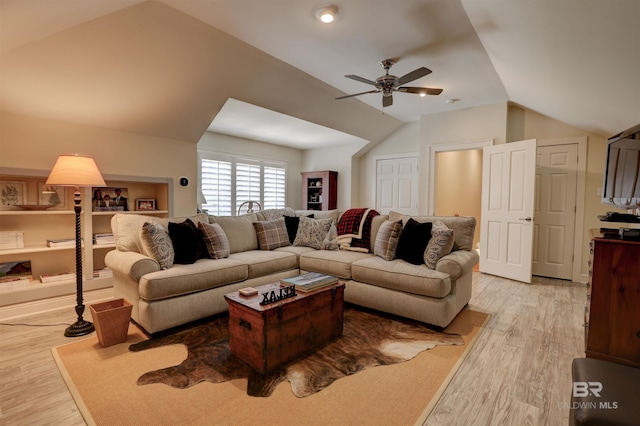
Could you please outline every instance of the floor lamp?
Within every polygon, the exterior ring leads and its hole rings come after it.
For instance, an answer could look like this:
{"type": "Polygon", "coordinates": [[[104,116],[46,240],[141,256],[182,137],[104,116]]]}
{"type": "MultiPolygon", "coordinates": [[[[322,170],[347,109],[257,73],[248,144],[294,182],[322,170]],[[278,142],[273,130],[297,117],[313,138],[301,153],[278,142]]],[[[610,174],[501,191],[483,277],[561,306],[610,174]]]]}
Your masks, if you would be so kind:
{"type": "Polygon", "coordinates": [[[90,322],[84,320],[83,315],[85,307],[83,303],[82,245],[81,236],[81,187],[104,187],[106,184],[93,158],[70,155],[60,155],[57,160],[47,180],[45,185],[66,186],[73,186],[75,190],[74,206],[75,216],[75,244],[76,266],[76,288],[77,304],[75,309],[78,316],[77,321],[65,330],[65,336],[74,337],[89,334],[95,330],[94,325],[90,322]]]}

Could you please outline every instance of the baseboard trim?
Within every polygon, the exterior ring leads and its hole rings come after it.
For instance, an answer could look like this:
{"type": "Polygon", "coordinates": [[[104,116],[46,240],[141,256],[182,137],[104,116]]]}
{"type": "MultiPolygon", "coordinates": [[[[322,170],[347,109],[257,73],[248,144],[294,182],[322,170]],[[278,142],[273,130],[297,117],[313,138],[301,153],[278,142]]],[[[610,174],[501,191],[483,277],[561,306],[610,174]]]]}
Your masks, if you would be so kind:
{"type": "MultiPolygon", "coordinates": [[[[8,306],[0,307],[0,321],[4,321],[35,314],[67,308],[73,308],[77,303],[75,294],[27,302],[8,306]]],[[[85,305],[89,303],[95,303],[113,299],[114,297],[114,292],[112,287],[84,292],[83,294],[85,305]]]]}

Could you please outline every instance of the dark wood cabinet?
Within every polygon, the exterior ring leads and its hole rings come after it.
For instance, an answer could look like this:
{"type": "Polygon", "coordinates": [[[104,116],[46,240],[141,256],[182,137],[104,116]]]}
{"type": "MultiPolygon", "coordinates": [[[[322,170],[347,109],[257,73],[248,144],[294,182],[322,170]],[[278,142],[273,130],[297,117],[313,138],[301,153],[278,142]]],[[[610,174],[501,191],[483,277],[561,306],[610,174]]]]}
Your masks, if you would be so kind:
{"type": "Polygon", "coordinates": [[[316,172],[302,172],[302,200],[303,204],[302,208],[306,210],[332,210],[337,208],[337,177],[338,173],[334,171],[318,171],[316,172]]]}
{"type": "Polygon", "coordinates": [[[591,241],[589,292],[589,304],[587,312],[588,317],[586,339],[586,356],[640,367],[640,241],[632,241],[613,238],[595,237],[591,241]]]}

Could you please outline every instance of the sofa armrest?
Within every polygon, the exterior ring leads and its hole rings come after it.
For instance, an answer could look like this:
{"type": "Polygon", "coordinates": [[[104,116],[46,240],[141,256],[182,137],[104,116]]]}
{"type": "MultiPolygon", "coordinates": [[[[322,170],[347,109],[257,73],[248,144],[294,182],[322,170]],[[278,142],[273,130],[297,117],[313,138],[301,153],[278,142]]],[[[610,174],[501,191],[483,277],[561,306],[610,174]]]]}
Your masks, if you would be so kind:
{"type": "Polygon", "coordinates": [[[143,275],[161,270],[159,263],[155,260],[142,254],[135,252],[127,252],[116,250],[112,250],[105,255],[105,264],[115,273],[117,273],[131,277],[134,281],[138,282],[143,275]]]}
{"type": "Polygon", "coordinates": [[[447,273],[451,277],[452,281],[456,280],[466,272],[472,269],[477,264],[479,256],[476,250],[456,250],[442,257],[436,264],[436,271],[447,273]]]}

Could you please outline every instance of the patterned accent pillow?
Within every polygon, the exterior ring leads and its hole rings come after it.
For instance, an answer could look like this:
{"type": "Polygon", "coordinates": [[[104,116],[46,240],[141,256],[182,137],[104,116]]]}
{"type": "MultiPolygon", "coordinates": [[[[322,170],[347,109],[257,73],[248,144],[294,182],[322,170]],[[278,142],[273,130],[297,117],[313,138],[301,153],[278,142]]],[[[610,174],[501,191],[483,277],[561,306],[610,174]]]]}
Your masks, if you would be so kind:
{"type": "Polygon", "coordinates": [[[424,261],[427,267],[431,269],[435,269],[438,260],[451,252],[454,241],[454,231],[450,229],[441,221],[435,221],[432,226],[431,237],[424,253],[424,261]]]}
{"type": "Polygon", "coordinates": [[[230,245],[227,237],[224,231],[220,225],[216,223],[211,224],[200,222],[198,228],[202,234],[209,254],[212,259],[220,259],[229,257],[230,253],[230,245]]]}
{"type": "Polygon", "coordinates": [[[402,230],[402,221],[392,221],[386,220],[380,227],[377,233],[374,245],[374,254],[388,261],[394,260],[398,244],[402,230]]]}
{"type": "Polygon", "coordinates": [[[252,222],[255,229],[259,244],[260,250],[272,250],[277,248],[291,245],[284,217],[277,219],[268,221],[252,222]]]}
{"type": "Polygon", "coordinates": [[[295,246],[304,246],[314,248],[319,250],[322,248],[322,244],[328,233],[333,222],[333,219],[314,219],[303,217],[301,217],[295,240],[293,244],[295,246]]]}
{"type": "Polygon", "coordinates": [[[140,237],[145,255],[154,259],[160,264],[161,269],[170,269],[173,265],[175,254],[171,239],[167,230],[161,225],[152,221],[150,222],[145,222],[142,227],[140,233],[140,237]]]}

